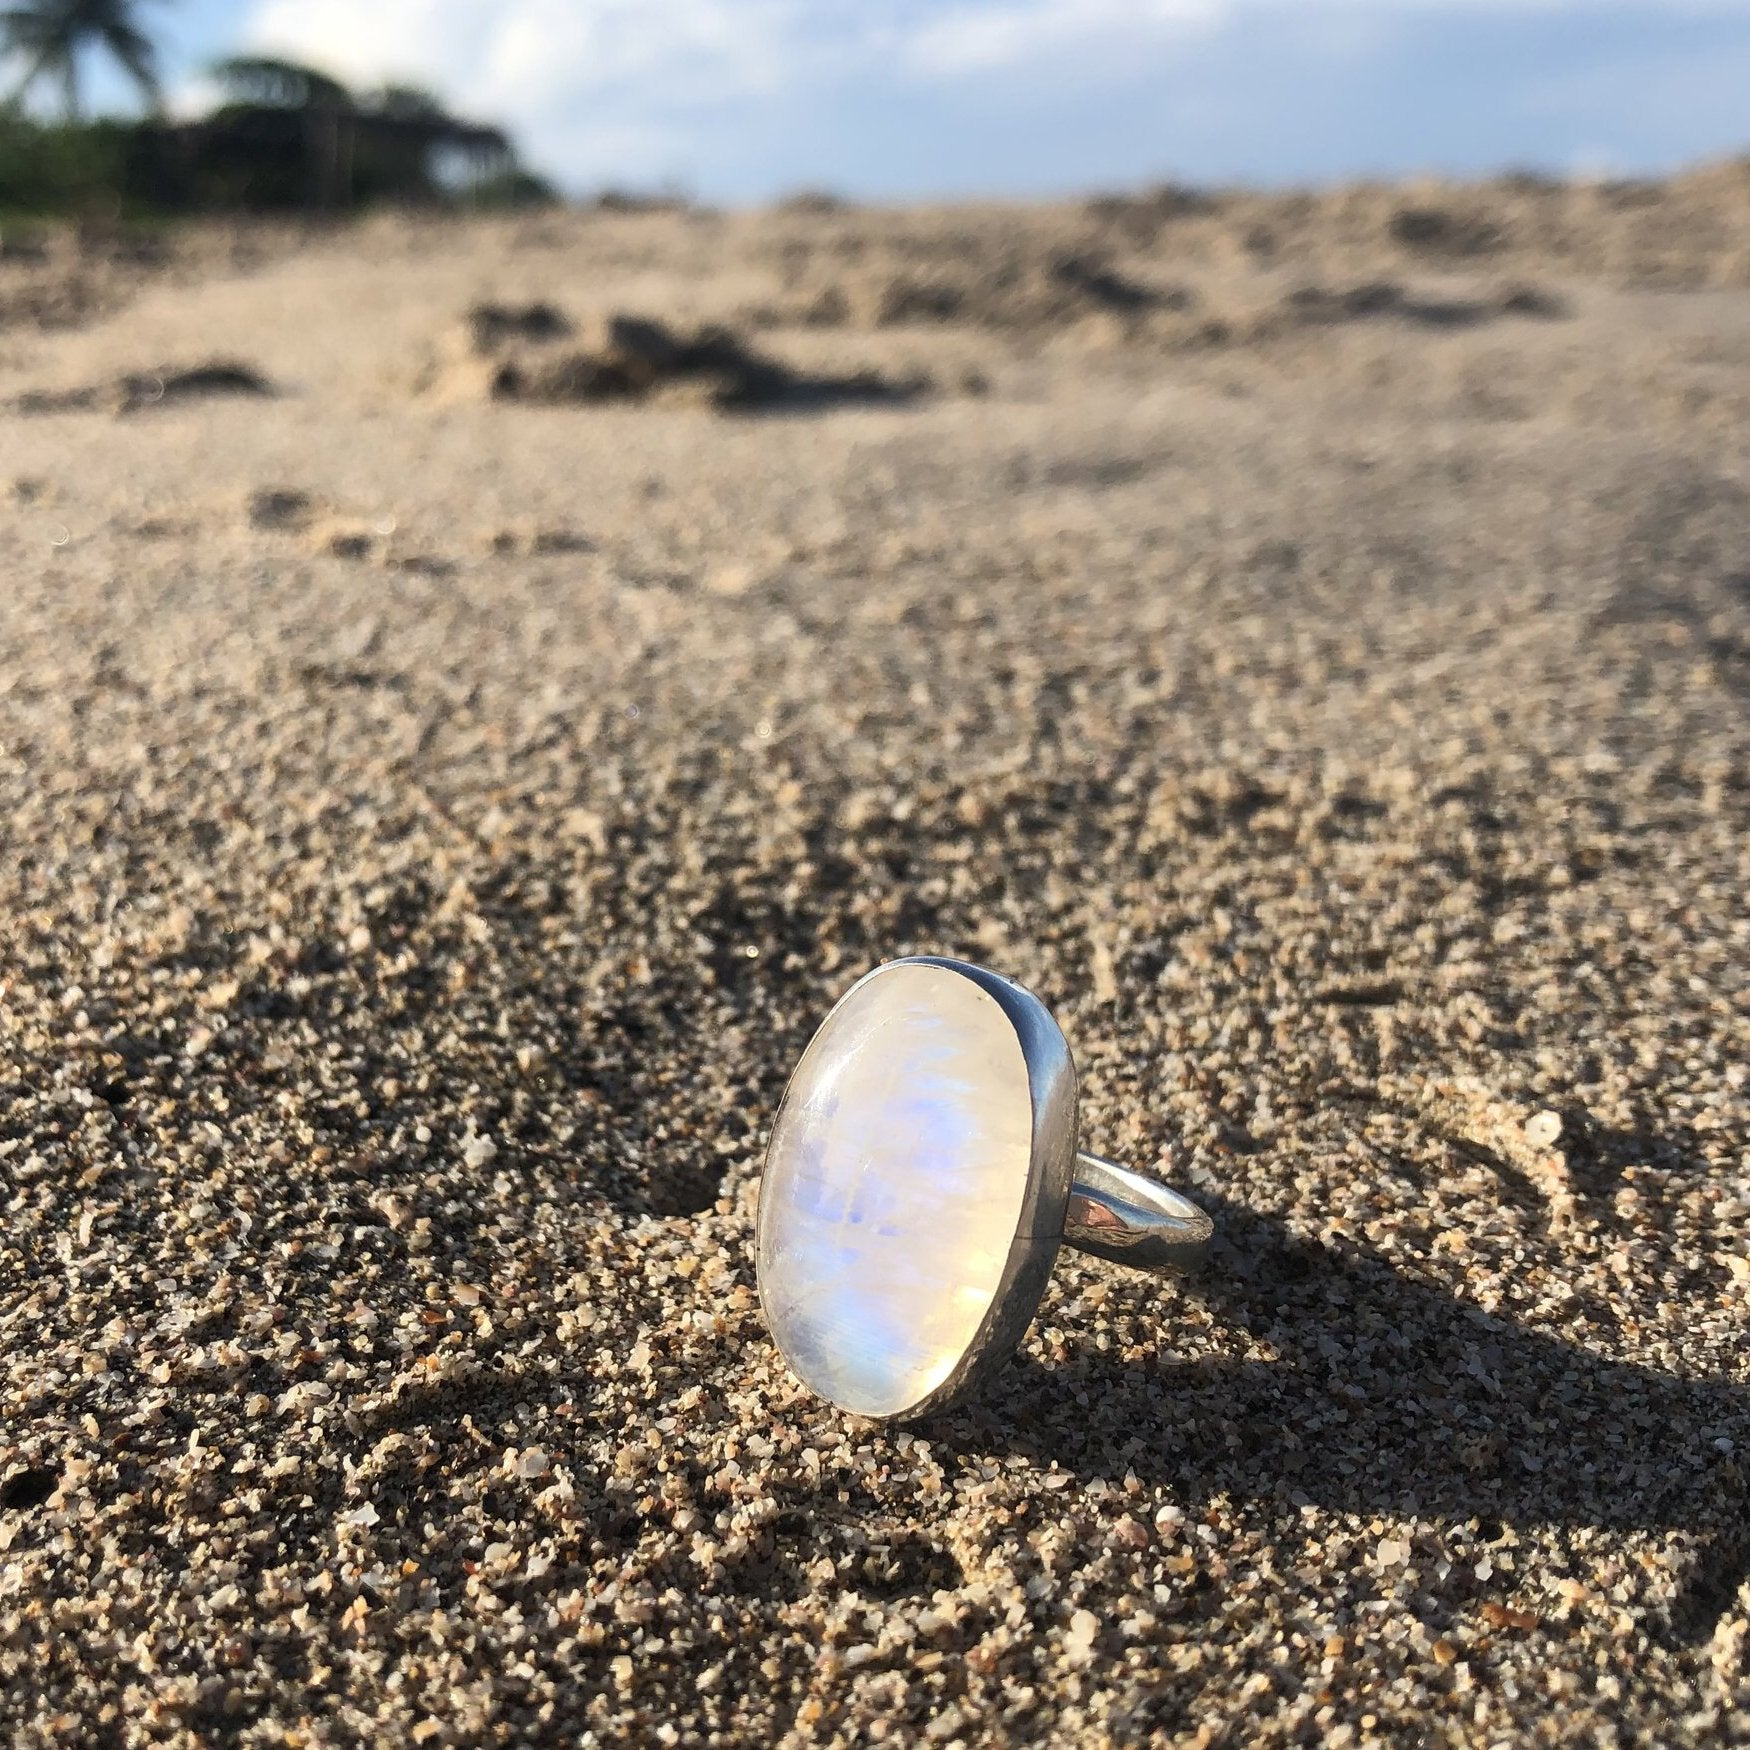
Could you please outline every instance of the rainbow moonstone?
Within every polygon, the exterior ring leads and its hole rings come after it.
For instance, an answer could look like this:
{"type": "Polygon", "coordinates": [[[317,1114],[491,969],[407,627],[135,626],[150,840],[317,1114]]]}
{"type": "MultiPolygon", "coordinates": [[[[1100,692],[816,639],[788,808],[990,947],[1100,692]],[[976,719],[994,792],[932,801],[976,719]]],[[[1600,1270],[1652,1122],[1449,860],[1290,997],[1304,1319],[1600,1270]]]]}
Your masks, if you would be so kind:
{"type": "Polygon", "coordinates": [[[804,1384],[842,1407],[870,1417],[903,1416],[948,1381],[979,1335],[1004,1280],[1023,1216],[1034,1141],[1028,1066],[1015,1026],[995,997],[968,976],[939,964],[897,961],[867,976],[836,1006],[812,1040],[795,1073],[772,1135],[758,1209],[757,1269],[763,1312],[784,1357],[804,1384]]]}

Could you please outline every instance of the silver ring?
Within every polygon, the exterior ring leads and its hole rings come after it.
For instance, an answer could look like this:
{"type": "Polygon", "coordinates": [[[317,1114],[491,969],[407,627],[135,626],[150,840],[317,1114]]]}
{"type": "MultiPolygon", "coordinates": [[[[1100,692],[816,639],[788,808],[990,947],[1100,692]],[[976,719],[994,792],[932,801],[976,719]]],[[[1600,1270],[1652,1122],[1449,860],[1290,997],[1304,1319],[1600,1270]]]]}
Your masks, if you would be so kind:
{"type": "Polygon", "coordinates": [[[1147,1270],[1184,1269],[1205,1255],[1214,1229],[1209,1216],[1176,1190],[1077,1149],[1076,1078],[1068,1043],[1043,1002],[1016,982],[964,961],[919,956],[887,963],[860,979],[831,1010],[797,1064],[774,1125],[758,1200],[756,1269],[762,1313],[785,1360],[802,1383],[840,1407],[879,1420],[910,1418],[943,1408],[973,1392],[1018,1346],[1042,1298],[1060,1243],[1147,1270]]]}

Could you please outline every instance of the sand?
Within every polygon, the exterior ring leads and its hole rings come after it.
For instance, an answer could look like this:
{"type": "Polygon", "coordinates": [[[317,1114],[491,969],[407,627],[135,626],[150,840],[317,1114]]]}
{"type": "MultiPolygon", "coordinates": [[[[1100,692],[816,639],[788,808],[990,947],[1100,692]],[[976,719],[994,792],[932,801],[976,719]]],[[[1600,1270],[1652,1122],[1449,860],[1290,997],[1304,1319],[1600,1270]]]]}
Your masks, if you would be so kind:
{"type": "Polygon", "coordinates": [[[1750,1289],[1745,894],[1750,875],[1750,170],[1727,166],[1661,186],[1494,185],[940,212],[603,213],[191,235],[137,260],[96,236],[0,264],[0,1738],[9,1744],[1701,1744],[1750,1740],[1750,1289]],[[1217,1212],[1223,1238],[1201,1278],[1160,1283],[1066,1253],[1022,1355],[975,1405],[907,1430],[857,1423],[800,1391],[763,1334],[748,1253],[762,1142],[792,1061],[832,998],[868,965],[915,950],[965,955],[1025,979],[1054,1006],[1078,1054],[1088,1146],[1175,1177],[1217,1212]]]}

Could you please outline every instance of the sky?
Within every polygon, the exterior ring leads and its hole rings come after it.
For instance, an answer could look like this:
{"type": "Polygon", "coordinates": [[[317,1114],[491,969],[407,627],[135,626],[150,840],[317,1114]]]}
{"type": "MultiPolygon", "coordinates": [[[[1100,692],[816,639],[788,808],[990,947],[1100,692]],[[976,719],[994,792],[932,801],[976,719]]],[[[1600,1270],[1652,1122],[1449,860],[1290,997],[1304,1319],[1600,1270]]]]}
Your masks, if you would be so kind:
{"type": "Polygon", "coordinates": [[[1478,173],[1517,167],[1587,175],[1647,173],[1750,149],[1750,0],[540,0],[140,0],[143,21],[164,46],[169,85],[185,106],[200,97],[200,69],[222,53],[271,51],[323,65],[354,81],[411,80],[439,89],[458,112],[509,126],[528,160],[569,191],[669,187],[724,204],[754,202],[805,189],[875,200],[1072,193],[1160,182],[1286,184],[1356,176],[1478,173]]]}

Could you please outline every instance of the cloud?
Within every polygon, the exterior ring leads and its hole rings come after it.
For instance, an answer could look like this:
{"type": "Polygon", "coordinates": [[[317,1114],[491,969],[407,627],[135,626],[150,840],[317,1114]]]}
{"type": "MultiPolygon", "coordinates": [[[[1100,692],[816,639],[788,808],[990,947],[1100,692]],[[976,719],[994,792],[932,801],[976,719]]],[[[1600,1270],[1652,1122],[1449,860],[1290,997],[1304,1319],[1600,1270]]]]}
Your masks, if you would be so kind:
{"type": "Polygon", "coordinates": [[[761,194],[835,175],[852,187],[912,190],[1060,186],[1176,165],[1249,175],[1280,152],[1284,177],[1315,166],[1449,156],[1417,118],[1419,100],[1439,111],[1462,89],[1472,104],[1457,121],[1484,155],[1502,120],[1495,92],[1560,64],[1585,71],[1588,96],[1549,144],[1528,126],[1497,148],[1505,154],[1570,153],[1577,141],[1614,137],[1631,94],[1633,66],[1661,41],[1672,44],[1660,96],[1670,116],[1637,118],[1641,139],[1694,138],[1681,91],[1711,65],[1742,71],[1747,0],[486,0],[256,0],[238,46],[317,62],[360,84],[403,78],[433,85],[460,111],[510,123],[530,158],[575,188],[687,178],[713,197],[761,194]],[[1362,136],[1389,121],[1399,143],[1362,136]]]}
{"type": "Polygon", "coordinates": [[[397,73],[430,77],[466,100],[521,109],[560,101],[718,102],[767,94],[791,77],[811,37],[810,16],[824,9],[805,0],[500,0],[266,0],[262,0],[249,24],[246,35],[252,47],[315,60],[361,82],[397,73]]]}
{"type": "MultiPolygon", "coordinates": [[[[259,0],[243,34],[248,48],[318,61],[357,81],[416,75],[439,83],[465,101],[522,111],[560,102],[674,108],[767,96],[817,77],[900,72],[946,79],[1097,54],[1144,55],[1196,33],[1293,22],[1303,32],[1341,32],[1362,18],[1622,12],[1621,0],[1266,0],[674,0],[259,0]]],[[[1744,15],[1750,0],[1666,0],[1670,15],[1744,15]]]]}
{"type": "Polygon", "coordinates": [[[1229,0],[1025,0],[1019,4],[963,5],[919,24],[907,43],[908,62],[915,71],[937,78],[1008,70],[1062,56],[1104,51],[1127,55],[1158,47],[1174,37],[1220,25],[1234,9],[1229,0]]]}
{"type": "MultiPolygon", "coordinates": [[[[1300,32],[1339,41],[1358,26],[1437,15],[1482,17],[1564,13],[1605,15],[1626,10],[1620,0],[1048,0],[961,0],[955,5],[918,20],[905,43],[909,64],[921,74],[944,77],[1047,66],[1091,55],[1143,56],[1201,32],[1250,27],[1266,31],[1290,23],[1300,32]]],[[[1726,16],[1750,13],[1750,0],[1666,0],[1670,14],[1726,16]]]]}
{"type": "Polygon", "coordinates": [[[442,79],[451,90],[474,83],[503,15],[516,9],[494,7],[489,0],[374,0],[367,6],[348,0],[267,0],[256,9],[243,33],[243,51],[309,61],[359,83],[386,78],[442,79]]]}
{"type": "Polygon", "coordinates": [[[688,155],[692,120],[700,115],[773,100],[806,76],[811,62],[843,60],[859,31],[822,35],[808,0],[496,0],[262,0],[245,31],[249,48],[320,64],[361,85],[388,79],[410,79],[438,87],[458,110],[511,119],[537,159],[550,158],[574,182],[668,177],[688,155]]]}

